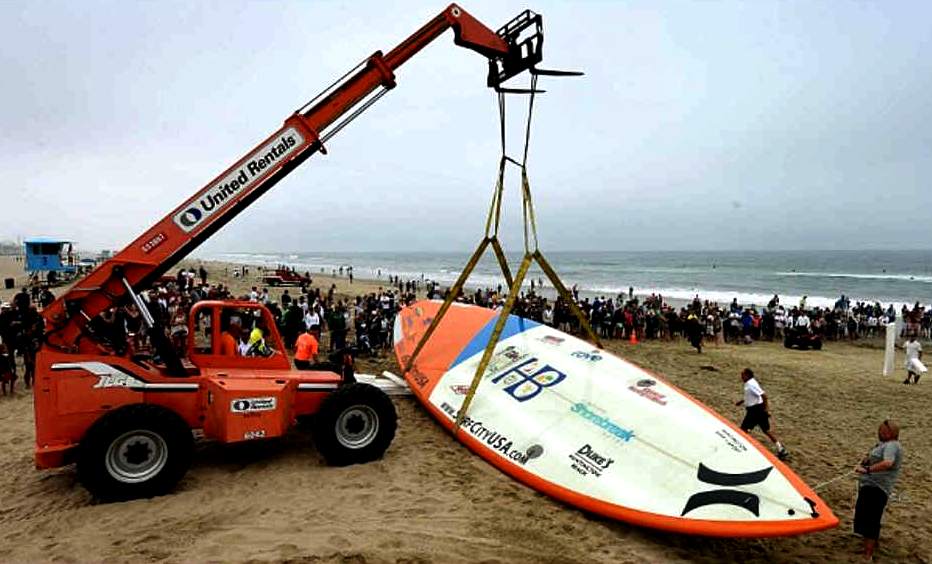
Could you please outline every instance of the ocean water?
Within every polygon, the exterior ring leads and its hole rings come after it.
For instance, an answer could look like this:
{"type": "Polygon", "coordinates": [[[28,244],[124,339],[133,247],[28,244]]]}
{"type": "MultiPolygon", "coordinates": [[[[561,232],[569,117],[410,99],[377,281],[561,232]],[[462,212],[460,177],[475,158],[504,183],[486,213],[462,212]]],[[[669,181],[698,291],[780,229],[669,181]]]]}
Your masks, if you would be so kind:
{"type": "MultiPolygon", "coordinates": [[[[765,305],[775,293],[784,304],[796,304],[804,294],[809,305],[831,306],[842,293],[855,301],[880,301],[883,305],[919,302],[926,305],[932,302],[932,251],[798,251],[682,252],[543,252],[568,288],[576,284],[584,295],[616,296],[632,287],[640,295],[656,293],[677,301],[691,299],[695,296],[724,303],[736,298],[743,304],[765,305]]],[[[453,283],[469,259],[469,253],[387,253],[381,252],[321,253],[218,253],[205,258],[261,265],[285,264],[315,274],[353,265],[354,277],[376,279],[380,270],[382,280],[391,274],[407,279],[424,277],[445,284],[453,283]]],[[[489,249],[469,279],[468,287],[487,287],[504,283],[492,253],[489,249]]],[[[544,279],[545,288],[550,286],[539,269],[533,268],[528,277],[544,279]]],[[[512,272],[517,270],[521,255],[508,256],[512,272]]]]}

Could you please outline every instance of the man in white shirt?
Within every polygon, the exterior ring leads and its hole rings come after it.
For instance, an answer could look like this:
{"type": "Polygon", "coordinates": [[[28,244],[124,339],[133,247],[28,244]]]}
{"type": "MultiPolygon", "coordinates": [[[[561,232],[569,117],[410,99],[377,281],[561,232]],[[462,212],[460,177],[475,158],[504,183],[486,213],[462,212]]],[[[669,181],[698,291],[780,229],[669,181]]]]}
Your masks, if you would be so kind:
{"type": "Polygon", "coordinates": [[[797,318],[794,325],[798,328],[808,330],[810,326],[810,319],[804,311],[800,310],[799,316],[797,318]]]}
{"type": "Polygon", "coordinates": [[[746,414],[740,428],[748,434],[755,427],[759,427],[770,440],[775,443],[777,450],[777,456],[782,460],[789,454],[784,446],[771,431],[769,406],[766,394],[755,378],[753,372],[750,368],[745,368],[741,373],[741,378],[744,383],[744,399],[738,401],[735,405],[739,406],[744,404],[746,408],[746,414]]]}
{"type": "Polygon", "coordinates": [[[922,349],[921,345],[917,339],[915,333],[911,333],[908,341],[904,346],[906,353],[905,365],[907,372],[907,376],[903,383],[907,385],[911,383],[918,384],[921,375],[927,371],[926,366],[921,361],[922,353],[922,349]],[[913,381],[909,381],[912,377],[913,381]]]}

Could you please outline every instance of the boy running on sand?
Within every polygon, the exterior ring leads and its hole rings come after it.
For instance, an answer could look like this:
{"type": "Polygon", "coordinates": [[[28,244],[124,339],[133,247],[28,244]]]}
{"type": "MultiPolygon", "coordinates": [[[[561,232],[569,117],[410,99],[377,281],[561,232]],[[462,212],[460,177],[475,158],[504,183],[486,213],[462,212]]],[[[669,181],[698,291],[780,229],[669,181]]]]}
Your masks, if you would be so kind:
{"type": "Polygon", "coordinates": [[[915,333],[911,333],[908,341],[904,346],[906,357],[905,364],[907,375],[903,383],[908,385],[909,383],[918,384],[921,375],[928,370],[921,361],[922,355],[922,349],[921,345],[917,340],[915,333]]]}
{"type": "Polygon", "coordinates": [[[746,414],[740,426],[742,430],[748,433],[755,427],[759,426],[766,436],[776,445],[778,458],[785,459],[788,453],[784,446],[771,431],[769,420],[770,416],[768,399],[764,391],[755,378],[753,371],[749,368],[745,368],[741,373],[741,378],[744,383],[744,398],[735,403],[736,407],[745,404],[746,414]]]}

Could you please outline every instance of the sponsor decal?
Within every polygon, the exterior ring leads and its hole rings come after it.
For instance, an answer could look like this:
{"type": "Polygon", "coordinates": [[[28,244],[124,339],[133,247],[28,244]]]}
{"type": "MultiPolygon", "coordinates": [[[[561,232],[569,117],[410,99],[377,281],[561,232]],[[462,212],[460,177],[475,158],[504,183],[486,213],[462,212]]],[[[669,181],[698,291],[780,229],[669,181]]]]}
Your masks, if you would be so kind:
{"type": "Polygon", "coordinates": [[[239,196],[247,192],[256,185],[258,181],[280,165],[304,146],[305,139],[295,128],[291,127],[284,130],[274,138],[241,161],[223,177],[200,192],[191,200],[172,219],[185,232],[191,232],[212,215],[223,209],[239,196]]]}
{"type": "Polygon", "coordinates": [[[575,452],[569,455],[571,462],[571,467],[581,475],[600,477],[603,471],[607,470],[615,461],[611,458],[604,456],[598,452],[590,444],[585,444],[575,452]]]}
{"type": "Polygon", "coordinates": [[[135,391],[171,392],[182,391],[198,391],[199,385],[195,383],[149,383],[137,378],[131,374],[124,371],[118,367],[99,362],[92,362],[64,363],[56,363],[51,366],[52,371],[73,370],[84,370],[98,377],[98,382],[92,387],[97,388],[126,388],[135,391]]]}
{"type": "Polygon", "coordinates": [[[539,341],[549,345],[556,346],[560,346],[565,340],[564,338],[551,335],[544,335],[538,339],[539,341]]]}
{"type": "Polygon", "coordinates": [[[260,397],[256,398],[242,398],[231,400],[231,411],[234,413],[245,413],[275,410],[277,401],[275,397],[260,397]]]}
{"type": "Polygon", "coordinates": [[[420,388],[422,388],[428,384],[429,378],[416,368],[412,366],[411,372],[410,372],[415,384],[420,388]]]}
{"type": "Polygon", "coordinates": [[[667,405],[667,401],[666,396],[649,387],[628,386],[628,390],[659,405],[663,406],[667,405]]]}
{"type": "Polygon", "coordinates": [[[93,388],[113,388],[117,387],[132,388],[144,388],[146,383],[128,374],[119,372],[108,374],[98,374],[98,381],[93,388]]]}
{"type": "MultiPolygon", "coordinates": [[[[488,427],[480,421],[471,418],[467,416],[463,420],[461,427],[478,440],[511,461],[524,466],[531,460],[541,457],[545,449],[539,444],[534,444],[523,450],[515,447],[514,442],[505,435],[488,427]]],[[[440,409],[455,420],[457,414],[457,409],[443,401],[440,409]]]]}
{"type": "Polygon", "coordinates": [[[636,387],[651,387],[655,385],[656,381],[652,379],[642,379],[637,381],[636,385],[638,386],[636,387]]]}
{"type": "Polygon", "coordinates": [[[141,250],[147,254],[162,244],[168,238],[164,232],[159,232],[151,238],[145,243],[141,246],[141,250]]]}
{"type": "Polygon", "coordinates": [[[722,428],[714,433],[719,437],[735,452],[746,452],[747,448],[736,435],[726,428],[722,428]]]}
{"type": "Polygon", "coordinates": [[[529,353],[524,353],[518,350],[515,346],[509,345],[500,350],[496,351],[491,358],[486,370],[486,374],[492,374],[500,372],[510,366],[514,364],[530,357],[529,353]]]}
{"type": "Polygon", "coordinates": [[[608,418],[595,412],[592,407],[584,403],[576,403],[571,408],[571,412],[579,416],[600,428],[610,435],[626,443],[636,436],[633,430],[626,429],[620,426],[608,418]]]}
{"type": "Polygon", "coordinates": [[[594,350],[590,352],[582,351],[575,351],[570,355],[573,357],[591,362],[597,362],[603,359],[599,350],[594,350]]]}
{"type": "Polygon", "coordinates": [[[490,381],[495,384],[505,384],[503,390],[516,400],[522,402],[530,400],[537,396],[543,389],[555,386],[566,379],[567,375],[547,364],[542,365],[537,358],[528,358],[522,362],[493,377],[490,381]]]}
{"type": "Polygon", "coordinates": [[[469,388],[469,386],[463,385],[451,385],[450,388],[453,393],[457,395],[467,395],[469,388]]]}
{"type": "MultiPolygon", "coordinates": [[[[695,493],[688,499],[682,511],[681,516],[685,516],[689,512],[700,507],[710,505],[725,504],[740,507],[750,512],[756,517],[760,516],[759,508],[760,502],[759,496],[744,490],[722,488],[695,493]]],[[[713,470],[699,462],[697,478],[700,482],[713,485],[734,487],[739,486],[747,486],[765,481],[773,469],[772,465],[761,470],[742,473],[726,473],[713,470]]]]}
{"type": "Polygon", "coordinates": [[[248,431],[244,433],[244,440],[249,440],[262,438],[266,438],[266,430],[254,430],[252,431],[248,431]]]}

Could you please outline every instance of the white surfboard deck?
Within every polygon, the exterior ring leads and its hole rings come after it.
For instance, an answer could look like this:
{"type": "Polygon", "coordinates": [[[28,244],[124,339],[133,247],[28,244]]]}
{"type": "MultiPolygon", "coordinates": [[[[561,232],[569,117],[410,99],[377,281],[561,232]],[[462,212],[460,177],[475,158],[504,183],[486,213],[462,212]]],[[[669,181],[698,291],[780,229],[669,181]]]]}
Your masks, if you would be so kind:
{"type": "MultiPolygon", "coordinates": [[[[729,422],[658,377],[574,337],[542,324],[502,339],[477,390],[461,429],[474,440],[464,442],[508,473],[535,488],[585,508],[639,524],[678,531],[727,536],[762,536],[800,533],[832,527],[838,522],[825,505],[795,474],[729,422]]],[[[441,375],[426,399],[432,411],[451,425],[460,409],[482,355],[482,348],[441,375]]],[[[724,382],[739,391],[737,380],[724,382]]]]}

